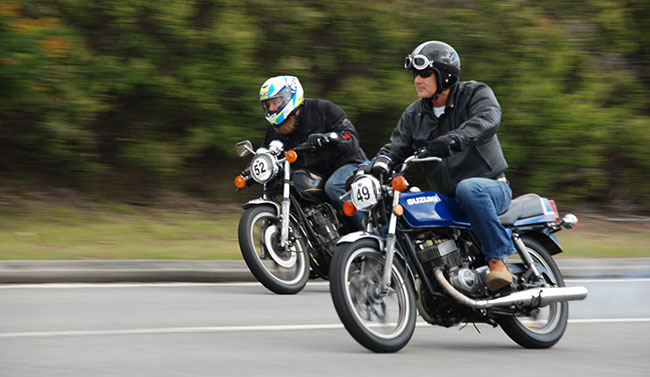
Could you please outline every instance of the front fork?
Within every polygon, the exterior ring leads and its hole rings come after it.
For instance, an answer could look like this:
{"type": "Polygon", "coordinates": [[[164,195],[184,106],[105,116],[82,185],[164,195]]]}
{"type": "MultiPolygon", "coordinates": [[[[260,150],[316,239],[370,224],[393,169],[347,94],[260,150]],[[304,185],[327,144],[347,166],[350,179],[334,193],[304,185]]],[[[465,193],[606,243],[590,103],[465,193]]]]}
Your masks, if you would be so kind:
{"type": "Polygon", "coordinates": [[[289,243],[289,228],[290,206],[290,165],[289,161],[285,160],[284,163],[283,195],[281,206],[281,246],[286,249],[289,243]]]}
{"type": "Polygon", "coordinates": [[[389,222],[388,230],[386,238],[385,251],[385,261],[381,286],[381,294],[388,294],[391,281],[391,274],[394,255],[396,238],[395,234],[396,230],[397,216],[394,209],[399,202],[400,191],[394,190],[393,193],[393,201],[391,209],[391,216],[389,222]]]}

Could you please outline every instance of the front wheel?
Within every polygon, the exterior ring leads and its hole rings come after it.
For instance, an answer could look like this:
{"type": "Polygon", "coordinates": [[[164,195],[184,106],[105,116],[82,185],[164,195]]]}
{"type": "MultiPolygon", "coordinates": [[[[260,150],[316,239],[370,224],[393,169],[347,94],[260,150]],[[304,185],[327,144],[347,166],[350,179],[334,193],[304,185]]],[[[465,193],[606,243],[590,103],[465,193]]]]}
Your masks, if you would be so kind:
{"type": "MultiPolygon", "coordinates": [[[[567,302],[558,302],[534,310],[527,315],[511,316],[503,316],[498,319],[499,325],[510,338],[523,347],[535,349],[542,348],[548,348],[557,343],[564,334],[567,324],[569,311],[567,302]]],[[[557,265],[546,248],[536,241],[531,239],[523,239],[525,245],[534,262],[544,267],[548,275],[545,276],[547,284],[551,286],[564,287],[565,285],[560,271],[557,265]]]]}
{"type": "Polygon", "coordinates": [[[268,289],[279,294],[295,294],[303,289],[309,278],[309,260],[307,254],[305,238],[299,232],[299,227],[292,220],[290,226],[290,241],[288,247],[281,247],[281,222],[274,207],[264,205],[248,208],[240,219],[238,233],[240,248],[245,262],[256,279],[268,289]]]}
{"type": "Polygon", "coordinates": [[[408,343],[414,331],[416,319],[416,312],[414,288],[403,267],[396,259],[393,264],[391,274],[391,282],[388,292],[381,293],[381,285],[385,258],[374,240],[363,239],[353,243],[340,245],[334,255],[330,269],[330,293],[338,315],[348,332],[363,346],[375,352],[396,352],[408,343]]]}

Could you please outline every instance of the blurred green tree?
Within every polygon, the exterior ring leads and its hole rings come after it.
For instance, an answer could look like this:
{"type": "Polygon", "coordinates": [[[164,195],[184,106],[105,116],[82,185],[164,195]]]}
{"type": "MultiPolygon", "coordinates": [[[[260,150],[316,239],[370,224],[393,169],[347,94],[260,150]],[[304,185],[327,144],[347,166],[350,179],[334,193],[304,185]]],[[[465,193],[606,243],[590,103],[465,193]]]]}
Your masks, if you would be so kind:
{"type": "Polygon", "coordinates": [[[34,0],[3,2],[0,6],[0,171],[5,176],[110,193],[132,194],[135,186],[145,196],[159,188],[219,194],[230,189],[232,169],[223,169],[233,158],[233,144],[242,138],[260,142],[266,127],[256,99],[260,84],[270,76],[290,73],[300,78],[308,96],[329,98],[342,106],[359,130],[364,148],[370,157],[385,143],[402,111],[416,98],[410,75],[402,69],[403,57],[421,42],[437,38],[454,45],[461,57],[464,80],[484,81],[493,88],[504,110],[500,136],[510,167],[508,174],[517,193],[535,191],[570,202],[627,200],[649,209],[650,143],[650,6],[642,0],[580,1],[461,0],[451,4],[435,1],[417,2],[412,0],[311,2],[292,0],[173,0],[162,2],[131,0],[34,0]]]}

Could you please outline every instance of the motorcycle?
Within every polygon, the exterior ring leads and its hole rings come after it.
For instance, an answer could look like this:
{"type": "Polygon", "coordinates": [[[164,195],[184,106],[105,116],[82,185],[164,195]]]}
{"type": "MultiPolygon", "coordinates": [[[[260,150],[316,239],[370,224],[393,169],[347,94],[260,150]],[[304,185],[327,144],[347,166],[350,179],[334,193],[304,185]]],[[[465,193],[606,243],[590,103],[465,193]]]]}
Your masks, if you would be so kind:
{"type": "Polygon", "coordinates": [[[251,142],[247,140],[236,144],[235,149],[240,157],[254,155],[249,165],[235,180],[235,185],[238,191],[256,183],[264,185],[262,197],[250,201],[243,205],[245,210],[239,222],[238,236],[241,253],[248,267],[257,280],[273,292],[280,294],[295,294],[303,289],[310,277],[328,279],[329,265],[339,236],[354,229],[350,220],[336,210],[328,200],[324,190],[325,179],[306,169],[297,169],[293,172],[290,164],[296,161],[299,153],[312,151],[316,148],[305,142],[284,153],[284,144],[278,140],[272,141],[267,148],[263,147],[254,150],[251,142]]]}
{"type": "Polygon", "coordinates": [[[429,324],[449,327],[463,323],[484,323],[500,327],[513,341],[526,348],[548,348],[558,342],[566,329],[568,317],[568,300],[583,300],[588,294],[586,287],[566,287],[561,273],[552,256],[562,251],[554,233],[564,228],[570,229],[577,225],[578,218],[570,213],[560,219],[554,201],[530,193],[513,199],[509,208],[499,219],[510,233],[517,252],[506,261],[514,280],[511,285],[496,292],[488,291],[485,282],[489,269],[469,223],[455,200],[433,191],[423,191],[409,185],[403,174],[409,167],[419,162],[441,162],[439,157],[426,157],[423,149],[407,158],[399,169],[381,180],[362,170],[355,175],[348,194],[352,197],[344,205],[345,214],[351,215],[356,210],[370,210],[370,220],[366,231],[347,234],[340,239],[330,267],[330,293],[338,315],[347,330],[358,343],[375,352],[397,352],[408,343],[414,331],[418,312],[429,324]]]}

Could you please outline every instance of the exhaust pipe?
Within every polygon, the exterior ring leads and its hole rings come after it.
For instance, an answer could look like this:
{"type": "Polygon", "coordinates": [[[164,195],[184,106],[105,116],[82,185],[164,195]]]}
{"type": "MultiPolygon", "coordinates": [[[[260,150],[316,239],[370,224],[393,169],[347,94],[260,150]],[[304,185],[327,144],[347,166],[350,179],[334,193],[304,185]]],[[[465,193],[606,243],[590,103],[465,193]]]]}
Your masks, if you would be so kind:
{"type": "Polygon", "coordinates": [[[554,303],[566,301],[581,300],[587,297],[588,290],[584,287],[535,288],[513,293],[504,297],[488,300],[475,300],[468,297],[459,291],[449,283],[440,269],[436,269],[434,272],[436,279],[445,290],[451,296],[460,303],[475,309],[485,309],[495,307],[504,307],[513,305],[527,307],[542,307],[554,303]]]}

